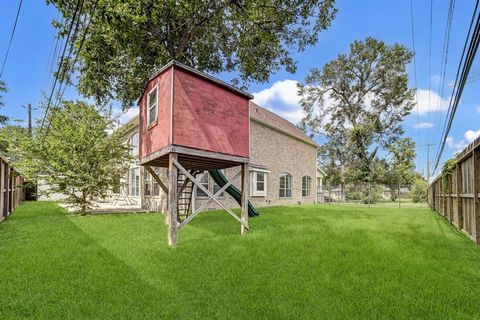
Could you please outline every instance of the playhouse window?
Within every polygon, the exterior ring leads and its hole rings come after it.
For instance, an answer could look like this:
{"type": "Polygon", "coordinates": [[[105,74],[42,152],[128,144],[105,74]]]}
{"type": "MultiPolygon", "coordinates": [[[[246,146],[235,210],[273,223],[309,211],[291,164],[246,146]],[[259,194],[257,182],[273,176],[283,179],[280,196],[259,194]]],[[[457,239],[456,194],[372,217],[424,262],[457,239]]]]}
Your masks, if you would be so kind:
{"type": "Polygon", "coordinates": [[[265,172],[259,172],[253,171],[252,174],[251,182],[252,190],[251,195],[254,196],[265,196],[266,194],[266,190],[267,176],[265,172]]]}
{"type": "Polygon", "coordinates": [[[149,126],[153,124],[157,119],[157,113],[158,107],[157,109],[158,100],[157,87],[155,87],[148,93],[147,98],[147,126],[149,126]]]}
{"type": "Polygon", "coordinates": [[[291,175],[287,173],[282,173],[284,174],[280,175],[279,182],[279,196],[280,198],[284,198],[291,197],[292,189],[291,191],[292,185],[292,177],[291,175]]]}
{"type": "Polygon", "coordinates": [[[139,196],[140,182],[139,168],[137,167],[135,168],[131,168],[130,171],[130,195],[133,196],[139,196]]]}
{"type": "Polygon", "coordinates": [[[302,177],[302,195],[303,197],[307,197],[311,195],[311,177],[309,176],[306,176],[302,177]]]}

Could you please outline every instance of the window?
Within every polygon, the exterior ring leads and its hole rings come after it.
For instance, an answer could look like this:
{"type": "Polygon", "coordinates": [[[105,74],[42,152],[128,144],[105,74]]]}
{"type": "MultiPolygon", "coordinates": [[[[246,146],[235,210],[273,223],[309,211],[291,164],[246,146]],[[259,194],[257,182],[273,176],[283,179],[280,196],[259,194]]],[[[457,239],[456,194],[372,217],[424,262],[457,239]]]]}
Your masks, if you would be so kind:
{"type": "Polygon", "coordinates": [[[145,171],[144,186],[144,192],[145,196],[150,196],[151,194],[151,183],[152,177],[150,173],[146,172],[145,171]]]}
{"type": "Polygon", "coordinates": [[[138,156],[139,150],[139,133],[137,132],[131,136],[129,140],[129,144],[131,148],[131,150],[130,154],[133,156],[138,156]]]}
{"type": "Polygon", "coordinates": [[[252,181],[251,186],[251,195],[254,196],[266,196],[266,190],[267,176],[265,172],[263,172],[253,171],[251,177],[252,175],[251,180],[252,181]]]}
{"type": "MultiPolygon", "coordinates": [[[[213,192],[213,194],[215,194],[222,188],[214,182],[212,178],[213,192]]],[[[223,192],[217,197],[224,197],[224,193],[223,192]]],[[[225,170],[223,169],[221,171],[225,176],[225,170]]]]}
{"type": "MultiPolygon", "coordinates": [[[[153,196],[159,196],[160,192],[160,186],[156,179],[153,179],[153,196]]],[[[154,167],[154,171],[160,178],[160,168],[158,167],[154,167]]]]}
{"type": "Polygon", "coordinates": [[[283,173],[280,177],[279,182],[279,196],[280,198],[284,198],[291,197],[292,177],[291,175],[287,173],[283,173]]]}
{"type": "Polygon", "coordinates": [[[157,114],[158,106],[157,108],[158,100],[158,95],[157,93],[158,91],[156,86],[148,93],[147,98],[147,126],[151,126],[157,119],[157,114]]]}
{"type": "Polygon", "coordinates": [[[137,167],[135,168],[131,168],[130,171],[130,195],[133,196],[139,196],[140,182],[139,168],[137,167]]]}
{"type": "MultiPolygon", "coordinates": [[[[199,178],[198,179],[201,185],[205,187],[208,191],[209,182],[208,184],[208,173],[207,171],[203,171],[205,172],[201,173],[199,178]]],[[[207,197],[207,195],[204,191],[197,187],[196,188],[196,193],[197,197],[207,197]]]]}
{"type": "Polygon", "coordinates": [[[302,179],[302,197],[307,197],[311,195],[311,177],[309,176],[303,176],[302,179]]]}

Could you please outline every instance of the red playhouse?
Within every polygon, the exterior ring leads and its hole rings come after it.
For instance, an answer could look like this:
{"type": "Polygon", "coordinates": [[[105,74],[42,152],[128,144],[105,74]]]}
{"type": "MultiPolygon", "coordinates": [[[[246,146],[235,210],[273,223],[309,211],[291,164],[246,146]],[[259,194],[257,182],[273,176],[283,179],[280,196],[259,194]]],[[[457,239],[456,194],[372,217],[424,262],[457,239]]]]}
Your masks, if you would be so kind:
{"type": "Polygon", "coordinates": [[[249,102],[251,95],[213,77],[172,60],[152,75],[139,101],[140,111],[140,162],[159,184],[168,197],[167,216],[169,245],[176,245],[177,231],[181,229],[206,207],[208,201],[191,212],[190,207],[194,184],[209,196],[209,201],[214,201],[240,222],[242,235],[248,230],[248,216],[255,216],[259,214],[249,202],[248,178],[249,148],[249,102]],[[211,194],[196,178],[196,174],[207,171],[221,188],[216,194],[211,194]],[[217,198],[225,191],[230,194],[241,206],[241,218],[217,198]],[[240,165],[240,172],[229,182],[220,170],[240,165]],[[168,183],[164,183],[151,167],[168,167],[168,183]],[[231,182],[241,175],[241,190],[237,189],[231,182]]]}

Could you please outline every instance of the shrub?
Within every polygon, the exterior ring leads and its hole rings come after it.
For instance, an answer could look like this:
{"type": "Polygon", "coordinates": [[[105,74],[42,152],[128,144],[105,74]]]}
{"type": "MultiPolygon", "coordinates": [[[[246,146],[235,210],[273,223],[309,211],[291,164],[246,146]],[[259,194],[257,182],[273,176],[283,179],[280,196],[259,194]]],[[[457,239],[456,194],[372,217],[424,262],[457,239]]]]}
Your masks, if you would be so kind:
{"type": "Polygon", "coordinates": [[[427,195],[428,185],[427,183],[424,179],[416,178],[412,187],[411,193],[411,197],[413,202],[416,203],[426,202],[427,200],[427,195]]]}

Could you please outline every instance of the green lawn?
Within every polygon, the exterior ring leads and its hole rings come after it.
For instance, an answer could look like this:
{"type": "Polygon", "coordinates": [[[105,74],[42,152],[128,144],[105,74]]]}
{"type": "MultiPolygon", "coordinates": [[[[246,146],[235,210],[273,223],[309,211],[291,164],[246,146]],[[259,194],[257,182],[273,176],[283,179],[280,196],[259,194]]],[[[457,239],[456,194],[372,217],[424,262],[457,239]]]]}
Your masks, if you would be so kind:
{"type": "Polygon", "coordinates": [[[213,212],[200,215],[179,234],[179,246],[173,249],[166,246],[166,229],[163,216],[152,214],[131,214],[76,217],[69,215],[53,203],[25,203],[0,228],[0,319],[28,318],[51,319],[55,318],[108,319],[132,318],[169,319],[293,319],[467,319],[480,318],[480,249],[427,208],[395,209],[391,208],[321,205],[264,208],[261,217],[250,220],[252,232],[246,237],[239,236],[239,224],[224,213],[213,212]]]}

